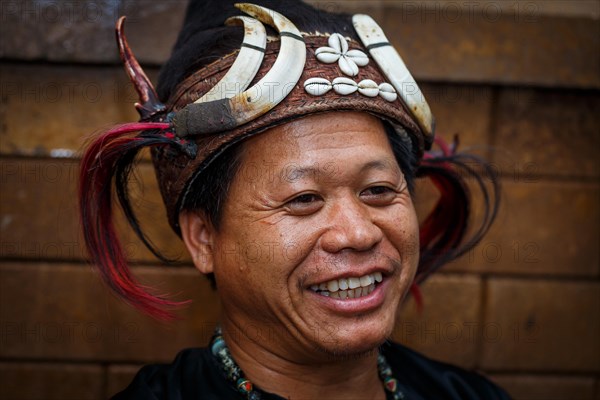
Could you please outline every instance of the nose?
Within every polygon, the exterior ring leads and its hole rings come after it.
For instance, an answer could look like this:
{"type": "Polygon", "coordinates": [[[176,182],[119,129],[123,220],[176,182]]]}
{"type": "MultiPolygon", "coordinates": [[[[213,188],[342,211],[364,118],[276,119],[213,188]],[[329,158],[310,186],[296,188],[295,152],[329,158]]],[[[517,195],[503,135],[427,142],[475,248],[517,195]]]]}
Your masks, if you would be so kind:
{"type": "Polygon", "coordinates": [[[326,218],[327,229],[321,237],[321,246],[324,251],[331,253],[337,253],[343,250],[350,249],[354,251],[366,251],[375,247],[383,238],[383,233],[380,227],[375,224],[366,204],[361,203],[359,199],[348,197],[332,205],[331,209],[326,218]]]}

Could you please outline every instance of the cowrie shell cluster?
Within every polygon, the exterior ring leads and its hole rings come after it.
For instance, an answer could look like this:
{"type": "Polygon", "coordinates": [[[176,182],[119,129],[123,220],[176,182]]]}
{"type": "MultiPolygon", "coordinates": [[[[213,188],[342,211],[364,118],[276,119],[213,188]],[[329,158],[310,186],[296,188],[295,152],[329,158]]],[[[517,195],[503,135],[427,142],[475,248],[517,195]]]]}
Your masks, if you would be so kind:
{"type": "Polygon", "coordinates": [[[392,102],[397,99],[397,95],[396,91],[392,85],[386,82],[379,84],[369,79],[364,79],[357,83],[352,79],[345,77],[338,77],[331,81],[320,77],[308,78],[304,83],[304,88],[307,93],[316,96],[321,96],[333,89],[337,94],[344,95],[348,95],[357,92],[367,97],[375,97],[380,96],[388,102],[392,102]]]}
{"type": "Polygon", "coordinates": [[[345,37],[338,33],[334,33],[329,37],[328,42],[329,46],[320,47],[315,52],[316,58],[320,61],[328,64],[337,62],[342,72],[348,76],[356,76],[359,71],[359,66],[366,66],[370,60],[364,52],[354,49],[349,51],[349,46],[345,37]]]}

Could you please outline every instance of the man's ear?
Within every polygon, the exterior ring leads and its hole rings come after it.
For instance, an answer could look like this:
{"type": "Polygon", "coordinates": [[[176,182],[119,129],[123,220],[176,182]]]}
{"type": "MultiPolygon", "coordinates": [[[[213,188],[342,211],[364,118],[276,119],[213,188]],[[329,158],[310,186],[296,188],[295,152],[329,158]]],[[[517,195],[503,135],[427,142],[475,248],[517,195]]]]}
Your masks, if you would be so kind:
{"type": "Polygon", "coordinates": [[[214,267],[213,241],[214,239],[214,228],[204,213],[200,211],[191,211],[183,210],[179,216],[179,223],[183,240],[192,257],[195,266],[201,273],[206,274],[213,273],[214,267]]]}

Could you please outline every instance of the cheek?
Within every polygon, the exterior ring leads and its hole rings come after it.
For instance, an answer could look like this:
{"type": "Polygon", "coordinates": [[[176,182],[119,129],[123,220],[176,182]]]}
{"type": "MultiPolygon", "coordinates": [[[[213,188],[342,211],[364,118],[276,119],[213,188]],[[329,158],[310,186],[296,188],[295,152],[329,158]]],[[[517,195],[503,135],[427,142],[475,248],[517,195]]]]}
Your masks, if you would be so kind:
{"type": "Polygon", "coordinates": [[[418,219],[414,208],[411,208],[406,217],[406,228],[404,234],[405,238],[404,251],[408,254],[412,255],[414,258],[418,258],[419,254],[419,228],[418,219]]]}
{"type": "Polygon", "coordinates": [[[263,221],[257,221],[251,222],[247,220],[237,226],[235,230],[231,229],[229,234],[219,237],[215,246],[217,278],[221,274],[226,280],[228,276],[236,276],[238,281],[243,279],[245,287],[260,288],[268,287],[281,291],[288,283],[289,278],[307,254],[309,247],[311,232],[307,226],[283,219],[275,223],[267,223],[263,221]]]}
{"type": "Polygon", "coordinates": [[[400,205],[379,216],[379,222],[381,227],[385,230],[387,238],[398,252],[404,264],[408,263],[416,268],[419,255],[419,226],[415,210],[411,203],[407,205],[400,205]]]}
{"type": "Polygon", "coordinates": [[[270,268],[273,274],[277,276],[281,285],[288,285],[292,276],[297,273],[302,262],[310,253],[315,241],[318,236],[314,224],[310,224],[303,221],[299,222],[291,218],[285,218],[272,225],[263,226],[260,233],[256,232],[258,237],[259,233],[263,239],[269,242],[264,242],[263,247],[269,252],[263,252],[262,262],[264,266],[270,268]]]}

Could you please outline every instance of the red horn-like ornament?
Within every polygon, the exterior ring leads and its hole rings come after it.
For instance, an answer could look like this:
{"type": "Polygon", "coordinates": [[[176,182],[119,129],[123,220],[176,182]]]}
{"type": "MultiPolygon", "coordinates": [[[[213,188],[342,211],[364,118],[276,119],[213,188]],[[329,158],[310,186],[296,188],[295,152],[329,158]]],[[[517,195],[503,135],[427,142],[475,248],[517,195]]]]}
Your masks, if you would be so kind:
{"type": "Polygon", "coordinates": [[[151,82],[139,64],[130,48],[124,33],[124,22],[127,17],[121,16],[116,24],[116,35],[121,59],[124,64],[126,71],[138,94],[141,103],[135,103],[135,106],[140,115],[142,120],[148,119],[158,112],[165,110],[165,105],[160,102],[157,94],[151,82]]]}

